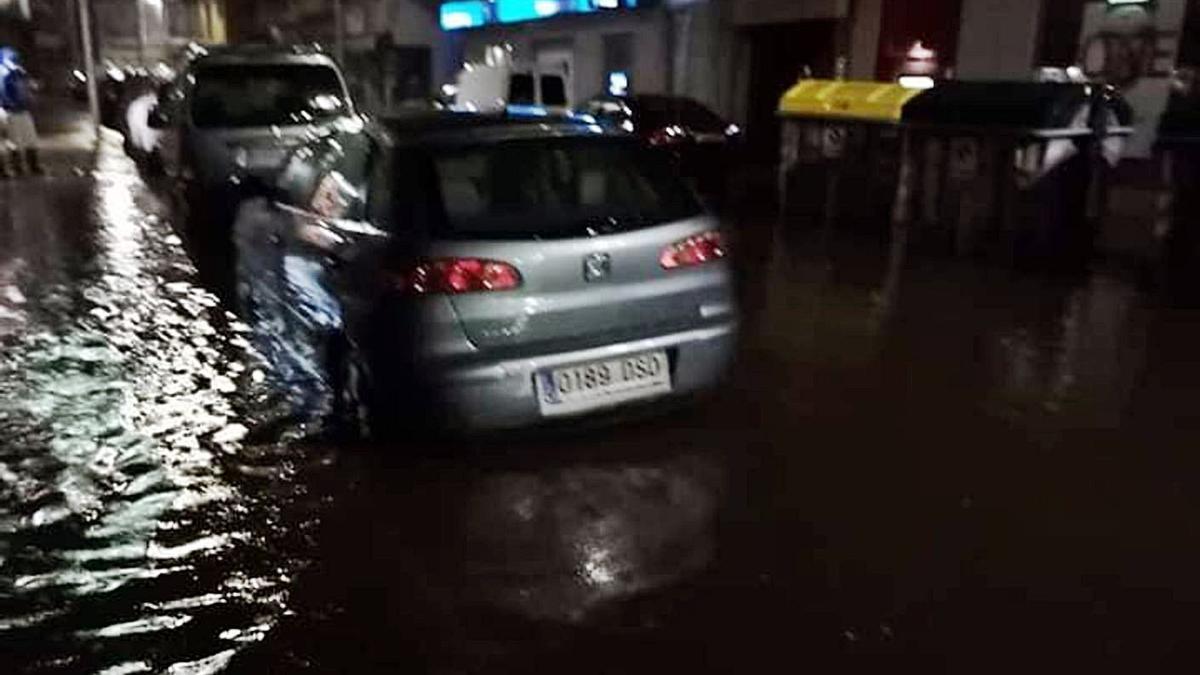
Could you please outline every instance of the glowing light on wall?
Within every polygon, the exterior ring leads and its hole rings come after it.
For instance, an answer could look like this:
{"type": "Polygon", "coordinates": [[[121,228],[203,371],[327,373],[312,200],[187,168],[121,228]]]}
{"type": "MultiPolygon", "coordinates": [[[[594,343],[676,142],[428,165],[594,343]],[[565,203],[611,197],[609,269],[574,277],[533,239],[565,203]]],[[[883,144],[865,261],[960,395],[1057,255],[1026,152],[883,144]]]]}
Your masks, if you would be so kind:
{"type": "Polygon", "coordinates": [[[628,93],[629,79],[627,73],[620,71],[616,71],[608,73],[608,94],[615,96],[624,96],[628,93]]]}

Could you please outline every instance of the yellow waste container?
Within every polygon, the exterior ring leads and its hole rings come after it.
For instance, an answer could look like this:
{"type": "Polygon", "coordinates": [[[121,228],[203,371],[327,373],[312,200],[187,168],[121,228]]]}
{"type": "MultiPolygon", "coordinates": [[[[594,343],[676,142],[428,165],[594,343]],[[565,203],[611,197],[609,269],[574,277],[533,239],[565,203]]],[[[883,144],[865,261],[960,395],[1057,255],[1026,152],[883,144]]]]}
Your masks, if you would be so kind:
{"type": "Polygon", "coordinates": [[[900,167],[901,143],[900,119],[904,105],[921,91],[881,82],[805,79],[799,81],[782,96],[778,109],[782,124],[779,182],[781,209],[785,233],[813,225],[845,227],[886,235],[900,167]]]}

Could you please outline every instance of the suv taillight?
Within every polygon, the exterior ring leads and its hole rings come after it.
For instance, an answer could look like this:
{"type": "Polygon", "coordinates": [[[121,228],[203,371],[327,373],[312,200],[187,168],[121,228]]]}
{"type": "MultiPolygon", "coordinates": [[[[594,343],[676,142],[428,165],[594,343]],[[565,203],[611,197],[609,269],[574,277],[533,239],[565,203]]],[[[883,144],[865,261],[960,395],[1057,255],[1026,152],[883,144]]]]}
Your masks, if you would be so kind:
{"type": "Polygon", "coordinates": [[[523,281],[517,269],[508,263],[493,260],[472,258],[436,258],[423,260],[404,272],[394,275],[396,285],[400,290],[417,295],[438,294],[457,294],[511,290],[519,287],[523,281]]]}
{"type": "Polygon", "coordinates": [[[674,243],[665,248],[660,255],[660,263],[663,268],[668,270],[698,265],[724,258],[726,254],[726,250],[721,233],[714,230],[695,235],[674,243]]]}

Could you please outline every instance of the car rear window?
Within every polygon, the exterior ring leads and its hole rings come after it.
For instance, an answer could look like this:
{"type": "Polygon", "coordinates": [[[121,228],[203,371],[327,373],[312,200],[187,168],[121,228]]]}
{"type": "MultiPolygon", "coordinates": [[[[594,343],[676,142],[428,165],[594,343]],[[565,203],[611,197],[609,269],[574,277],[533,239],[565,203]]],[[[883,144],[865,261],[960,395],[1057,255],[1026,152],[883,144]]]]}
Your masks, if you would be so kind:
{"type": "Polygon", "coordinates": [[[280,64],[276,65],[215,65],[199,68],[196,74],[191,106],[193,123],[201,128],[242,127],[302,124],[343,114],[348,110],[341,82],[335,70],[329,66],[304,64],[280,64]]]}
{"type": "MultiPolygon", "coordinates": [[[[542,138],[463,146],[431,147],[424,151],[429,168],[433,207],[428,210],[432,235],[448,238],[519,239],[563,238],[595,235],[637,229],[694,216],[703,210],[695,196],[678,177],[668,155],[629,140],[608,138],[542,138]]],[[[410,185],[421,185],[421,180],[407,181],[410,185]]]]}

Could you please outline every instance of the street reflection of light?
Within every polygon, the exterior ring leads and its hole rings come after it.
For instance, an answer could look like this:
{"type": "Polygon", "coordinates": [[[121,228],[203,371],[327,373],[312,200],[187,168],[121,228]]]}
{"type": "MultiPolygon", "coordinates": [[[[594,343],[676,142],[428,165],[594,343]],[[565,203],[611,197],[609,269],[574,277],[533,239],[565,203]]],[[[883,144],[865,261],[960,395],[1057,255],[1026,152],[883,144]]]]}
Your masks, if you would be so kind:
{"type": "Polygon", "coordinates": [[[98,219],[104,226],[102,233],[107,251],[107,258],[113,270],[124,277],[137,275],[143,253],[142,242],[142,229],[139,222],[141,215],[133,197],[139,181],[135,174],[114,169],[112,161],[102,161],[97,171],[98,219]]]}
{"type": "Polygon", "coordinates": [[[612,553],[608,549],[597,547],[589,547],[585,552],[586,557],[582,564],[583,573],[587,580],[596,585],[608,585],[616,582],[616,571],[612,563],[612,553]]]}
{"type": "Polygon", "coordinates": [[[226,548],[231,540],[227,535],[217,534],[190,541],[184,544],[172,547],[161,546],[156,542],[151,542],[146,552],[146,556],[153,560],[165,560],[187,558],[198,552],[213,552],[226,548]]]}
{"type": "Polygon", "coordinates": [[[190,675],[215,675],[226,670],[236,653],[236,649],[226,649],[204,658],[192,661],[174,663],[163,672],[176,673],[186,673],[190,675]]]}
{"type": "MultiPolygon", "coordinates": [[[[43,453],[51,463],[21,476],[45,495],[22,516],[18,528],[33,542],[51,541],[45,560],[28,574],[20,567],[11,585],[19,604],[44,605],[46,599],[74,609],[74,598],[113,603],[113,614],[68,618],[76,635],[102,640],[177,628],[191,621],[193,606],[201,610],[238,591],[228,585],[146,583],[164,577],[204,579],[194,568],[249,540],[229,518],[247,507],[228,484],[212,452],[201,445],[201,437],[213,438],[234,425],[228,391],[235,370],[231,365],[247,347],[233,348],[233,340],[208,319],[216,313],[217,299],[185,280],[163,280],[188,271],[179,241],[147,206],[153,203],[127,157],[110,141],[98,149],[92,187],[69,181],[60,188],[89,201],[78,222],[36,222],[52,240],[57,228],[94,235],[88,274],[78,281],[79,305],[43,327],[34,341],[11,353],[20,359],[20,377],[12,377],[5,359],[0,359],[0,417],[17,410],[26,421],[5,426],[6,433],[33,438],[25,429],[47,432],[43,453]],[[133,610],[112,593],[128,586],[156,589],[154,615],[131,622],[123,613],[133,610]],[[49,531],[58,523],[71,522],[71,539],[64,541],[49,531]],[[189,598],[174,601],[172,588],[185,588],[189,598]],[[223,502],[231,505],[200,510],[199,506],[223,502]]],[[[231,573],[254,578],[262,587],[238,602],[252,604],[266,615],[282,611],[285,578],[273,564],[264,576],[256,567],[231,573]]],[[[231,650],[195,662],[201,669],[162,668],[163,672],[217,672],[231,658],[231,650]]],[[[59,191],[31,191],[22,208],[42,207],[47,218],[60,215],[41,202],[59,191]]],[[[13,524],[6,514],[0,527],[13,524]]]]}
{"type": "Polygon", "coordinates": [[[82,632],[80,635],[84,637],[91,637],[112,638],[133,635],[159,632],[166,630],[173,630],[190,622],[194,617],[187,615],[169,615],[165,616],[154,616],[110,625],[100,629],[82,632]]]}
{"type": "Polygon", "coordinates": [[[25,264],[24,259],[18,258],[11,262],[0,263],[0,336],[18,330],[25,325],[26,317],[23,307],[26,303],[26,297],[17,284],[17,276],[25,264]]]}

